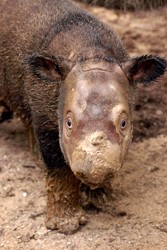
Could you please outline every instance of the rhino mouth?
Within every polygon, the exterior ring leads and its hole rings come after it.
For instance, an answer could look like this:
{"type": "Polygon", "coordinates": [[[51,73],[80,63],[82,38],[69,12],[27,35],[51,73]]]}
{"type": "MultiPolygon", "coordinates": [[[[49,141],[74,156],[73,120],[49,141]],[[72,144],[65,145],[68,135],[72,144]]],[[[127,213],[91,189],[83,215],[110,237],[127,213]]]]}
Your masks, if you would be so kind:
{"type": "MultiPolygon", "coordinates": [[[[113,144],[107,140],[105,136],[100,136],[101,139],[95,142],[94,137],[91,135],[79,144],[79,146],[74,149],[72,156],[71,164],[70,165],[71,169],[78,179],[80,179],[84,184],[88,185],[92,188],[96,188],[101,186],[113,178],[122,165],[120,159],[120,147],[117,143],[113,144]]],[[[96,133],[94,136],[98,137],[100,133],[96,133]]]]}
{"type": "Polygon", "coordinates": [[[104,160],[100,158],[99,160],[91,155],[91,159],[89,161],[89,158],[82,162],[76,162],[71,167],[76,177],[82,181],[85,184],[89,186],[93,189],[98,187],[103,186],[104,182],[105,184],[107,183],[114,177],[117,171],[115,167],[109,162],[104,162],[104,160]],[[93,161],[92,157],[93,158],[95,159],[93,161]]]}
{"type": "Polygon", "coordinates": [[[92,189],[97,189],[95,188],[103,187],[105,183],[105,187],[106,186],[110,185],[111,180],[114,178],[115,174],[113,173],[108,173],[102,180],[98,181],[99,180],[94,180],[94,178],[91,178],[91,181],[87,176],[82,173],[75,173],[75,175],[79,180],[80,178],[81,182],[88,186],[92,189]]]}

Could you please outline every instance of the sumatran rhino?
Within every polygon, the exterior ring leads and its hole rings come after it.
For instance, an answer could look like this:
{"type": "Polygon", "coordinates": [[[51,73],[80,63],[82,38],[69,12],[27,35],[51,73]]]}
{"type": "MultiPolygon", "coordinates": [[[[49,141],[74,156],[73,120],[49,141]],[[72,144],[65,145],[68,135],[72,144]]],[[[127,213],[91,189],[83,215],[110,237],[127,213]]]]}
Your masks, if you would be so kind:
{"type": "MultiPolygon", "coordinates": [[[[158,56],[147,55],[130,59],[120,40],[111,28],[100,22],[94,17],[79,8],[69,0],[27,0],[0,0],[0,97],[12,111],[19,115],[26,125],[32,128],[45,166],[47,170],[47,208],[46,227],[50,229],[57,229],[61,232],[68,233],[74,232],[86,221],[80,205],[79,188],[100,200],[101,192],[105,192],[105,188],[109,189],[111,179],[122,165],[131,141],[132,131],[132,114],[134,102],[134,92],[137,84],[150,84],[163,75],[166,67],[166,61],[158,56]]],[[[87,200],[91,202],[91,197],[87,200]]]]}

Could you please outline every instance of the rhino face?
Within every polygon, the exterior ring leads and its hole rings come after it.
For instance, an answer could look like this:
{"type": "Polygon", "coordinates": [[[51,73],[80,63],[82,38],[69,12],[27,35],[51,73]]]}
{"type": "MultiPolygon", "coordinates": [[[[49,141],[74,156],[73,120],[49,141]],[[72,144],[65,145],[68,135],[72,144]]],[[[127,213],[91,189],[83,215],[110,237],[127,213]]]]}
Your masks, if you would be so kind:
{"type": "Polygon", "coordinates": [[[69,164],[76,177],[93,188],[95,188],[101,185],[118,171],[122,165],[131,139],[131,133],[132,129],[129,102],[130,89],[129,82],[122,70],[118,65],[105,62],[93,63],[89,63],[81,65],[76,65],[68,75],[65,81],[63,126],[61,138],[61,142],[60,142],[69,164]]]}

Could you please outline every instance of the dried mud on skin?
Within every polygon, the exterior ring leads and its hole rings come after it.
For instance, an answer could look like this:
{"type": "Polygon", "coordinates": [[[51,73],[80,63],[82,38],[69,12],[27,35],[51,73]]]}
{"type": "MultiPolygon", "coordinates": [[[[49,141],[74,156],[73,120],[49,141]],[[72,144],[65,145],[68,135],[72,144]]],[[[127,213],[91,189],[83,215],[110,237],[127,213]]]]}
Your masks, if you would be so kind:
{"type": "MultiPolygon", "coordinates": [[[[0,249],[7,249],[18,250],[27,249],[38,250],[67,249],[114,250],[120,249],[127,250],[167,250],[167,123],[166,119],[167,111],[167,77],[161,81],[146,89],[141,88],[138,94],[135,116],[135,134],[133,142],[125,164],[113,182],[112,201],[104,207],[103,211],[97,213],[93,212],[88,214],[89,219],[89,223],[74,235],[66,235],[60,234],[55,231],[46,230],[44,223],[46,206],[45,177],[43,169],[35,162],[33,157],[29,152],[27,136],[27,132],[18,119],[14,119],[10,122],[5,122],[0,125],[0,249]]],[[[88,9],[108,24],[113,24],[114,28],[118,32],[125,42],[131,55],[150,53],[159,54],[167,57],[167,35],[166,31],[167,17],[167,9],[164,8],[151,13],[150,12],[136,13],[121,12],[92,7],[88,9]]]]}

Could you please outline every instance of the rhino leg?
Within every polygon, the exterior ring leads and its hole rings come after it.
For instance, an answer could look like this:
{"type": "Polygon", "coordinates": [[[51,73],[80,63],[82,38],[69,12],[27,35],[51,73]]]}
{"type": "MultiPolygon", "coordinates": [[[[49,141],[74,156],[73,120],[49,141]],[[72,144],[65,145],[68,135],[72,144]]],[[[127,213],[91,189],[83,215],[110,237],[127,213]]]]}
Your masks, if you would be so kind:
{"type": "Polygon", "coordinates": [[[80,226],[84,225],[86,222],[83,211],[79,203],[79,187],[80,183],[73,174],[71,170],[68,167],[56,170],[49,170],[47,176],[47,210],[46,223],[46,227],[53,230],[55,229],[62,233],[69,234],[76,232],[80,226]]]}

